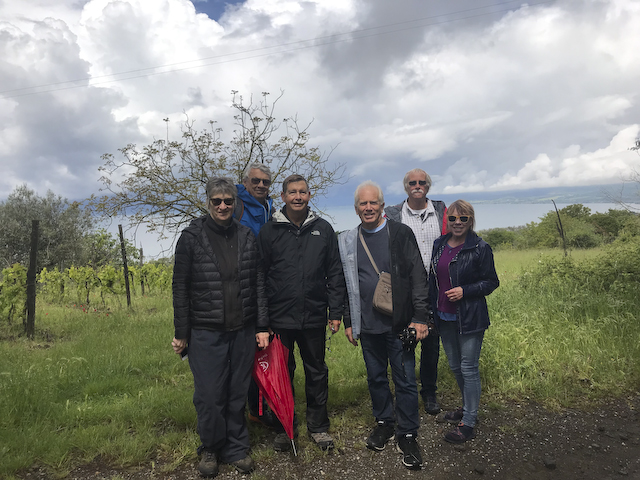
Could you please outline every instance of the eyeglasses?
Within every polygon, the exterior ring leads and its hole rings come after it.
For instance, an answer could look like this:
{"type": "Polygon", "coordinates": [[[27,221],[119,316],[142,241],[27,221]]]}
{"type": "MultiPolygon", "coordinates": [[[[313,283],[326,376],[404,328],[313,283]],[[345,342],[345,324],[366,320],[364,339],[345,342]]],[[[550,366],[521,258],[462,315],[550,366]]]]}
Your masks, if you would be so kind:
{"type": "Polygon", "coordinates": [[[210,202],[211,202],[213,206],[220,206],[223,201],[225,205],[230,206],[234,204],[234,198],[223,198],[225,199],[219,198],[210,198],[210,202]]]}
{"type": "Polygon", "coordinates": [[[254,177],[250,179],[252,184],[254,185],[258,185],[262,182],[265,187],[269,187],[271,184],[271,180],[267,179],[263,179],[254,177]]]}
{"type": "Polygon", "coordinates": [[[463,215],[464,216],[458,216],[450,215],[448,216],[448,220],[450,223],[454,223],[457,219],[459,219],[461,223],[467,223],[471,217],[463,215]]]}
{"type": "Polygon", "coordinates": [[[427,182],[426,180],[422,180],[418,181],[412,180],[414,181],[410,181],[407,183],[411,186],[416,186],[417,183],[419,183],[419,185],[424,186],[428,183],[427,182]]]}

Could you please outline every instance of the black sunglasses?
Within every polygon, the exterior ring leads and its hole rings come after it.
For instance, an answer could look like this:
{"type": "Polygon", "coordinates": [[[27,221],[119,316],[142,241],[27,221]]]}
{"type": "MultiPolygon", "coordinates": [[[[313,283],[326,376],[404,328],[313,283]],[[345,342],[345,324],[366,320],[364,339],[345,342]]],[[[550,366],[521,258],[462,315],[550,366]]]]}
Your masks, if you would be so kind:
{"type": "Polygon", "coordinates": [[[449,215],[448,217],[448,221],[452,223],[453,223],[458,219],[459,219],[461,223],[467,223],[471,217],[469,216],[459,216],[449,215]]]}
{"type": "Polygon", "coordinates": [[[416,186],[417,183],[419,183],[419,185],[424,186],[428,183],[427,182],[426,180],[415,181],[414,179],[414,181],[410,181],[407,183],[411,186],[416,186]]]}
{"type": "Polygon", "coordinates": [[[219,206],[223,201],[225,205],[230,206],[234,204],[234,198],[227,198],[223,199],[219,198],[210,198],[210,202],[211,202],[213,206],[219,206]]]}
{"type": "Polygon", "coordinates": [[[261,181],[265,187],[269,187],[271,184],[271,180],[267,179],[262,179],[254,177],[250,179],[252,184],[255,185],[259,185],[261,181]]]}

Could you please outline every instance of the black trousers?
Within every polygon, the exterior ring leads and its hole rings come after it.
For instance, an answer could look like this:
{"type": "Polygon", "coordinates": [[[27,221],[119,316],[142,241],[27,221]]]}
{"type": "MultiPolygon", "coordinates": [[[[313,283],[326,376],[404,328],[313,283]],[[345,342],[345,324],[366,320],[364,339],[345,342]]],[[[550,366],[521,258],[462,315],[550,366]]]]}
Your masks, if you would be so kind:
{"type": "Polygon", "coordinates": [[[425,401],[429,397],[435,397],[437,389],[437,381],[439,357],[440,345],[440,338],[435,329],[428,334],[427,338],[421,341],[420,370],[420,375],[421,385],[420,394],[425,401]]]}
{"type": "Polygon", "coordinates": [[[294,354],[294,343],[298,345],[303,364],[305,375],[306,413],[308,431],[314,433],[327,432],[330,426],[327,409],[328,389],[328,368],[325,362],[325,327],[300,330],[274,329],[274,333],[280,336],[283,345],[289,349],[289,373],[293,386],[293,382],[296,366],[294,354]]]}
{"type": "Polygon", "coordinates": [[[249,436],[245,416],[245,406],[255,351],[255,327],[251,326],[241,330],[232,332],[220,332],[197,329],[192,330],[189,345],[189,362],[193,374],[195,390],[193,400],[197,415],[197,428],[203,447],[208,450],[216,452],[222,462],[228,463],[245,458],[249,450],[249,436]]]}

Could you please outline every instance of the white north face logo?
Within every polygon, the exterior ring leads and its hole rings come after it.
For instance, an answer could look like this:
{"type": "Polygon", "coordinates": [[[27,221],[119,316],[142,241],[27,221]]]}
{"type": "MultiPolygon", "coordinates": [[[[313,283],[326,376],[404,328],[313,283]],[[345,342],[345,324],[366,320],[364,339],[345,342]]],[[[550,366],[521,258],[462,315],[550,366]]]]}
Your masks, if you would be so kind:
{"type": "Polygon", "coordinates": [[[313,230],[312,232],[311,230],[311,235],[319,236],[320,234],[321,233],[317,230],[313,230]]]}

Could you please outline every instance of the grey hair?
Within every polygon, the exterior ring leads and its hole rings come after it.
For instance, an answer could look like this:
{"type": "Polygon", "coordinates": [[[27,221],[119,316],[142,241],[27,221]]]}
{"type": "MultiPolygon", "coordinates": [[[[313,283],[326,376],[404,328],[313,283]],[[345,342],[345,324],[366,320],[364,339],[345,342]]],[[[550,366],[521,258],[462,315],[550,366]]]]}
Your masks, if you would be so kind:
{"type": "Polygon", "coordinates": [[[354,205],[357,207],[359,203],[360,190],[365,187],[371,187],[375,188],[378,192],[378,200],[381,206],[384,202],[384,197],[383,192],[380,186],[376,183],[370,180],[366,180],[357,186],[354,195],[354,205]]]}
{"type": "Polygon", "coordinates": [[[419,168],[415,168],[407,172],[404,177],[403,183],[405,191],[408,192],[409,184],[408,185],[409,179],[410,174],[424,174],[426,182],[427,182],[426,187],[426,193],[428,193],[432,185],[432,181],[430,176],[423,170],[419,168]]]}
{"type": "Polygon", "coordinates": [[[208,180],[206,185],[207,205],[214,194],[226,194],[230,195],[234,198],[234,202],[237,198],[237,188],[234,183],[230,178],[224,177],[213,177],[208,180]]]}
{"type": "Polygon", "coordinates": [[[249,178],[250,171],[253,169],[259,170],[268,176],[270,181],[272,178],[272,174],[270,168],[262,163],[258,162],[254,162],[246,167],[243,174],[243,182],[249,178]]]}

